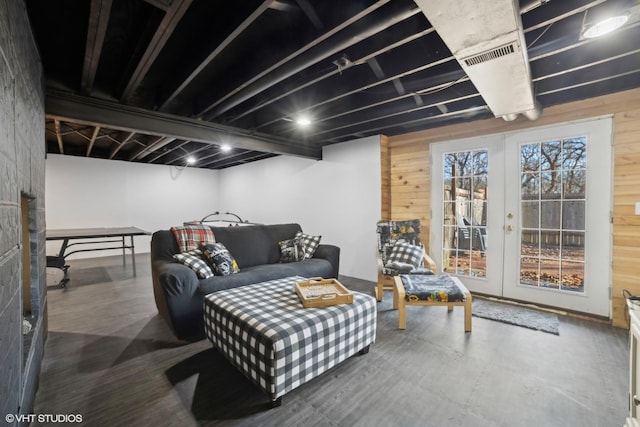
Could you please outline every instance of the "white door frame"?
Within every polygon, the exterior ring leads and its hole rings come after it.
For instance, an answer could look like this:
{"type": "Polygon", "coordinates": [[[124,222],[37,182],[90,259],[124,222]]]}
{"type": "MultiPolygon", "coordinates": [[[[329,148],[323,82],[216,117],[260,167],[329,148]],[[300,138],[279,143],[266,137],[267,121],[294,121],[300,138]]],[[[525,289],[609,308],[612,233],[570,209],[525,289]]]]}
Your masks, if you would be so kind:
{"type": "Polygon", "coordinates": [[[502,259],[503,255],[502,220],[504,209],[504,197],[502,197],[504,184],[501,171],[504,163],[503,158],[503,138],[500,134],[480,137],[468,138],[438,143],[434,143],[430,145],[432,174],[431,201],[430,254],[438,266],[443,266],[443,232],[442,228],[444,211],[443,206],[443,155],[447,153],[486,149],[489,154],[489,170],[499,167],[498,173],[489,173],[487,185],[489,192],[487,204],[487,237],[486,260],[487,264],[486,277],[482,278],[469,277],[465,276],[460,278],[470,291],[480,293],[498,296],[502,294],[502,259]]]}
{"type": "Polygon", "coordinates": [[[447,153],[486,148],[489,152],[489,158],[487,226],[488,237],[486,278],[459,277],[472,292],[500,296],[609,317],[611,312],[610,288],[611,284],[611,252],[612,166],[612,117],[599,118],[529,129],[510,133],[461,139],[431,144],[431,213],[430,254],[439,266],[443,266],[443,238],[442,234],[443,214],[443,155],[447,153]],[[537,288],[520,284],[520,231],[519,227],[520,209],[519,147],[521,143],[537,140],[556,139],[578,135],[587,137],[587,217],[586,222],[587,242],[585,253],[585,292],[581,294],[537,288]],[[508,212],[513,213],[515,220],[507,219],[508,212]],[[507,231],[507,226],[513,226],[513,231],[507,231]],[[518,177],[506,179],[509,175],[518,177]]]}
{"type": "MultiPolygon", "coordinates": [[[[611,312],[610,290],[611,280],[611,237],[612,181],[612,163],[611,144],[612,122],[611,117],[534,129],[505,135],[505,158],[520,159],[519,149],[522,144],[583,136],[587,136],[586,205],[585,229],[586,233],[585,252],[584,292],[562,291],[534,287],[520,284],[520,258],[515,262],[505,262],[505,274],[503,293],[505,297],[558,307],[565,309],[609,317],[611,312]]],[[[520,253],[520,174],[519,161],[506,162],[506,176],[515,176],[519,178],[505,180],[505,213],[512,212],[515,217],[510,221],[505,218],[506,222],[513,227],[513,231],[504,233],[505,254],[520,253]]]]}

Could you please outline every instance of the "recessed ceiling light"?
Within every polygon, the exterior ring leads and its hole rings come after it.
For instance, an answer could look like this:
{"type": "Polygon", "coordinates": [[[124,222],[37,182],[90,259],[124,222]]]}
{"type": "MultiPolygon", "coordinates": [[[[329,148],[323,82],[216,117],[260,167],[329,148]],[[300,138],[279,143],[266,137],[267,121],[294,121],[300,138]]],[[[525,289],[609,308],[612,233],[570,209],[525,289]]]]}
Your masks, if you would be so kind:
{"type": "Polygon", "coordinates": [[[230,151],[232,147],[228,144],[224,144],[220,146],[220,150],[224,152],[226,152],[230,151]]]}
{"type": "Polygon", "coordinates": [[[296,121],[296,123],[300,126],[304,127],[309,125],[311,124],[311,120],[306,116],[300,116],[296,121]]]}
{"type": "Polygon", "coordinates": [[[612,32],[613,31],[619,28],[626,23],[629,18],[625,13],[624,15],[613,16],[602,20],[588,27],[583,33],[583,37],[587,39],[596,38],[612,32]]]}
{"type": "Polygon", "coordinates": [[[192,156],[188,156],[186,160],[187,164],[192,165],[196,163],[196,158],[192,156]]]}

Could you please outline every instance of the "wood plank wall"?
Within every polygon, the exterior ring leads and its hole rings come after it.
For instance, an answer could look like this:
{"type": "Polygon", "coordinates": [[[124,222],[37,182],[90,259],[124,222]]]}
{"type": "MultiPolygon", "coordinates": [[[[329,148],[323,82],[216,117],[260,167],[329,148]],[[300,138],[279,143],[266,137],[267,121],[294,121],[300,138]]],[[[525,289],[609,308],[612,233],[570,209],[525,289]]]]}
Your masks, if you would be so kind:
{"type": "Polygon", "coordinates": [[[612,312],[611,321],[614,326],[628,327],[628,317],[622,292],[625,288],[635,295],[640,295],[640,217],[634,214],[635,202],[640,202],[640,88],[614,94],[566,104],[545,109],[541,117],[536,122],[520,117],[510,123],[496,118],[383,138],[381,143],[382,187],[382,219],[401,219],[420,218],[422,226],[422,241],[428,249],[429,244],[430,210],[430,143],[484,135],[498,134],[572,121],[605,116],[614,116],[613,155],[614,159],[613,186],[612,312]]]}

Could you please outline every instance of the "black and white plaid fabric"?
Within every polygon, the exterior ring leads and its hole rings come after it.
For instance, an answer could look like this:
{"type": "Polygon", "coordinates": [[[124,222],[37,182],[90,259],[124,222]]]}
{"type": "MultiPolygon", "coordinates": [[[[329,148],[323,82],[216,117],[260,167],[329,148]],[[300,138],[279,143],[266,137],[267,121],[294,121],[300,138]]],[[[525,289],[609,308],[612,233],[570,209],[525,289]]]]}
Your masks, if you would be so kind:
{"type": "Polygon", "coordinates": [[[400,272],[407,272],[414,268],[417,268],[421,266],[423,261],[425,251],[423,246],[414,245],[401,241],[397,241],[390,252],[386,265],[385,263],[385,274],[392,275],[396,275],[400,272]]]}
{"type": "Polygon", "coordinates": [[[305,249],[305,258],[312,258],[319,245],[321,240],[321,236],[314,236],[306,234],[298,230],[295,237],[297,238],[301,238],[305,249]]]}
{"type": "Polygon", "coordinates": [[[173,258],[194,270],[199,278],[204,279],[208,278],[213,276],[214,274],[210,267],[203,259],[201,250],[197,249],[192,249],[192,250],[185,252],[173,255],[173,258]]]}
{"type": "Polygon", "coordinates": [[[294,288],[296,282],[307,279],[295,276],[213,293],[206,296],[204,305],[205,334],[234,366],[263,390],[274,400],[315,377],[353,355],[376,340],[376,299],[370,296],[355,291],[353,303],[320,308],[303,308],[294,288]]]}

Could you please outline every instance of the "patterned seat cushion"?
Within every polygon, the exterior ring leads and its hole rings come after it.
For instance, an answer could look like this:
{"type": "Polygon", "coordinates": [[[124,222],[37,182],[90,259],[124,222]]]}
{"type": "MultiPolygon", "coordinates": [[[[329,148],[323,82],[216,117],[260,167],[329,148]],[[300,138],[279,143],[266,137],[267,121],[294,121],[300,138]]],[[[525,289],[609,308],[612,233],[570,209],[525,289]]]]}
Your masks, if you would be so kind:
{"type": "Polygon", "coordinates": [[[401,275],[401,279],[406,293],[405,299],[408,301],[419,301],[460,302],[466,301],[466,297],[460,288],[452,278],[447,273],[434,275],[414,274],[401,275]]]}

